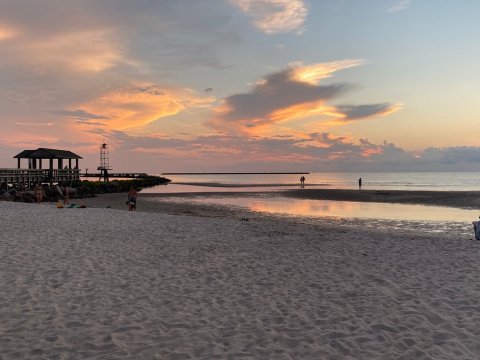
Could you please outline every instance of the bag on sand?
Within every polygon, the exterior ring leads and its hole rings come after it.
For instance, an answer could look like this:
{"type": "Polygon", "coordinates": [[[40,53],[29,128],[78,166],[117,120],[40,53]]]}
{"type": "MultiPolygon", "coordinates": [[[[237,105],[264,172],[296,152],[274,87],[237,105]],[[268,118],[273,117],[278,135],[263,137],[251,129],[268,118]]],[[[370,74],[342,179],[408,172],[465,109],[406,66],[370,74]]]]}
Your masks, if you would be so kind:
{"type": "Polygon", "coordinates": [[[474,231],[476,240],[480,240],[480,221],[475,221],[473,222],[472,222],[474,227],[474,231]]]}

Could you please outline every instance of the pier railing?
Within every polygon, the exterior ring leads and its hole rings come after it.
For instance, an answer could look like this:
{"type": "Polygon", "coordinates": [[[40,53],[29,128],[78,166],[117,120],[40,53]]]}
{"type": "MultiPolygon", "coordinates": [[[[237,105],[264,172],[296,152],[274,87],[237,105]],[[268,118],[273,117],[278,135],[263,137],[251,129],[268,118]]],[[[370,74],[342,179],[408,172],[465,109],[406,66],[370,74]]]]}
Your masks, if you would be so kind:
{"type": "Polygon", "coordinates": [[[29,169],[7,168],[2,168],[0,171],[0,185],[4,186],[7,184],[31,186],[33,184],[38,183],[53,182],[74,181],[80,179],[80,169],[29,169]]]}

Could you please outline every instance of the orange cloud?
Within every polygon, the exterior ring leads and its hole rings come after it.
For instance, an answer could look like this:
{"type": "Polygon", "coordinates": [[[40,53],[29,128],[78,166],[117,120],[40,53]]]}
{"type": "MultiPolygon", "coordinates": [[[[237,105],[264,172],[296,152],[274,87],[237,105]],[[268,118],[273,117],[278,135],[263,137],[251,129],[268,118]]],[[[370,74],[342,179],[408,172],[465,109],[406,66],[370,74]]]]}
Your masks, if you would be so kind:
{"type": "Polygon", "coordinates": [[[373,155],[378,155],[384,153],[383,148],[379,147],[375,148],[371,148],[363,150],[361,154],[362,156],[367,158],[373,155]]]}
{"type": "Polygon", "coordinates": [[[304,65],[300,62],[291,64],[292,72],[291,78],[296,80],[300,82],[316,85],[322,79],[330,77],[336,72],[342,70],[353,67],[359,66],[365,64],[365,60],[359,59],[345,59],[347,60],[334,61],[326,63],[320,63],[308,65],[304,65]]]}
{"type": "Polygon", "coordinates": [[[355,120],[366,119],[374,117],[385,116],[401,109],[402,105],[387,102],[381,103],[353,105],[334,105],[330,103],[352,89],[351,85],[343,83],[321,84],[321,80],[332,76],[335,72],[364,64],[365,60],[357,59],[348,59],[344,60],[306,65],[300,63],[292,63],[284,70],[269,74],[255,84],[251,91],[244,93],[232,95],[224,99],[222,104],[216,108],[216,116],[207,123],[221,133],[239,133],[251,136],[270,136],[276,133],[286,134],[292,131],[299,131],[308,121],[310,124],[310,132],[316,132],[332,126],[337,126],[355,120]],[[278,124],[282,124],[283,129],[279,128],[278,124]]]}
{"type": "Polygon", "coordinates": [[[277,122],[299,119],[315,115],[338,116],[342,116],[342,114],[337,111],[335,107],[326,105],[324,101],[317,102],[305,103],[294,105],[273,111],[269,116],[272,121],[277,122]]]}
{"type": "Polygon", "coordinates": [[[7,40],[15,36],[18,33],[12,28],[7,27],[5,26],[1,26],[0,24],[0,42],[6,40],[7,40]]]}
{"type": "Polygon", "coordinates": [[[318,84],[320,80],[331,76],[334,72],[363,64],[364,60],[354,59],[346,60],[306,65],[299,63],[290,64],[288,68],[268,75],[258,82],[250,92],[230,96],[224,99],[223,103],[216,110],[216,116],[208,123],[213,127],[222,132],[231,131],[257,135],[264,134],[266,129],[278,123],[293,120],[303,119],[311,116],[318,115],[331,118],[340,118],[345,114],[326,102],[343,94],[352,88],[347,84],[318,84]]]}
{"type": "Polygon", "coordinates": [[[254,25],[262,31],[268,34],[272,34],[284,32],[291,32],[302,33],[308,10],[303,0],[231,0],[234,4],[247,14],[254,18],[254,25]]]}
{"type": "Polygon", "coordinates": [[[189,108],[203,107],[208,106],[214,101],[214,97],[203,97],[188,89],[170,89],[167,91],[160,89],[156,86],[151,84],[142,84],[138,83],[133,85],[109,92],[87,103],[76,105],[76,108],[81,108],[85,113],[92,114],[101,114],[105,119],[101,121],[108,129],[113,130],[138,129],[161,118],[174,115],[189,108]]]}

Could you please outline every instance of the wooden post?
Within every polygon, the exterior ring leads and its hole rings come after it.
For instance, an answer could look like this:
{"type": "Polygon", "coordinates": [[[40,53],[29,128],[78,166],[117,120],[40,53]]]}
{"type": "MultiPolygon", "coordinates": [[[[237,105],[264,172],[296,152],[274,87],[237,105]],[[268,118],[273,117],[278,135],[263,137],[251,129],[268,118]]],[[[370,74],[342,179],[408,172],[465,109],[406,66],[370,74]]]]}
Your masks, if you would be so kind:
{"type": "Polygon", "coordinates": [[[48,177],[49,175],[50,184],[54,183],[53,182],[53,160],[54,162],[53,158],[50,158],[49,161],[49,173],[48,177]]]}
{"type": "Polygon", "coordinates": [[[21,160],[19,157],[17,160],[17,168],[20,169],[21,164],[21,160]]]}
{"type": "Polygon", "coordinates": [[[73,168],[72,167],[72,159],[69,158],[68,161],[69,159],[69,169],[73,168]]]}

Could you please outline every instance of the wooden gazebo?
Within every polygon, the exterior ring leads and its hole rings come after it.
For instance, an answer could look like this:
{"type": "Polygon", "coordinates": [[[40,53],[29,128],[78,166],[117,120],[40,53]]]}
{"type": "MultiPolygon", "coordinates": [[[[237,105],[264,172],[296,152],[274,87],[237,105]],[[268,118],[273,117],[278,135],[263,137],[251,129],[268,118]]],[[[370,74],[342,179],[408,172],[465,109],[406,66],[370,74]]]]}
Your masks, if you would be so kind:
{"type": "Polygon", "coordinates": [[[21,167],[21,159],[28,159],[28,169],[42,169],[42,159],[49,159],[49,165],[48,169],[53,171],[54,167],[54,160],[58,161],[57,169],[64,169],[64,160],[68,160],[68,164],[67,169],[72,169],[72,160],[75,159],[75,169],[79,169],[79,159],[82,159],[82,157],[70,151],[64,150],[41,148],[36,149],[38,150],[24,150],[20,153],[13,157],[17,158],[18,162],[17,168],[20,169],[21,167]]]}
{"type": "Polygon", "coordinates": [[[50,182],[67,181],[79,180],[79,161],[82,157],[70,151],[44,148],[39,148],[35,150],[25,150],[13,157],[17,159],[17,168],[21,170],[21,159],[28,159],[28,169],[30,172],[35,171],[43,174],[44,181],[50,182]],[[43,160],[47,160],[48,163],[47,167],[43,168],[43,160]],[[72,160],[75,160],[75,165],[72,164],[72,160]]]}

